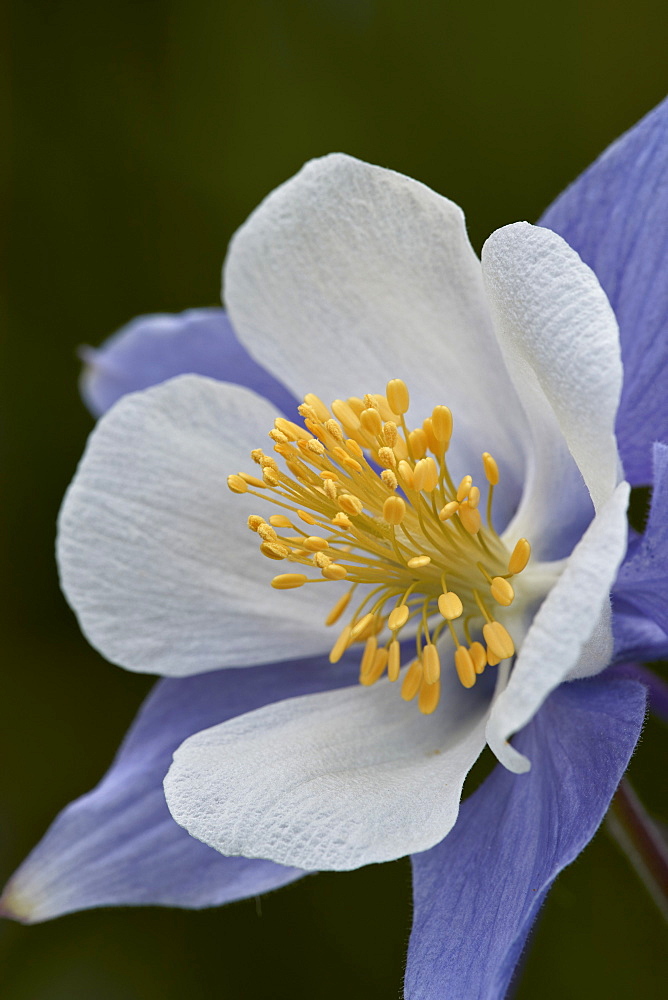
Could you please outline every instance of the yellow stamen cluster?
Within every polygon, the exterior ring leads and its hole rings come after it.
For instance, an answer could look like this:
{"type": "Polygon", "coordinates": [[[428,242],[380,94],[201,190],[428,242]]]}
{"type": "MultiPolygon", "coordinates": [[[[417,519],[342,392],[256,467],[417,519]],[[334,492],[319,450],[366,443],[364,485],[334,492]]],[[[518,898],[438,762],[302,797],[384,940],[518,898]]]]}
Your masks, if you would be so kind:
{"type": "Polygon", "coordinates": [[[441,666],[437,641],[447,627],[455,645],[454,666],[463,686],[472,687],[485,668],[515,655],[513,639],[496,614],[513,604],[515,593],[510,579],[524,570],[530,557],[530,543],[522,537],[510,553],[492,526],[493,491],[499,480],[499,469],[492,455],[483,453],[482,466],[487,488],[486,525],[479,510],[481,491],[468,473],[455,485],[445,460],[454,427],[449,408],[438,405],[420,427],[409,430],[404,419],[409,406],[409,391],[401,379],[389,381],[385,394],[335,400],[329,409],[318,397],[308,393],[299,409],[304,426],[279,417],[269,435],[287,470],[283,471],[275,458],[256,448],[250,455],[261,469],[261,477],[241,473],[228,476],[230,490],[266,498],[286,512],[265,517],[252,514],[247,526],[259,536],[261,553],[272,560],[284,560],[320,571],[315,578],[303,572],[285,572],[272,578],[274,589],[291,589],[315,582],[345,580],[348,588],[327,615],[326,625],[334,625],[346,611],[358,586],[369,588],[330,650],[330,661],[335,664],[353,643],[363,644],[359,680],[364,686],[374,684],[386,671],[390,681],[399,679],[401,664],[400,637],[407,625],[415,632],[416,655],[403,676],[401,695],[407,702],[417,696],[420,711],[429,715],[439,704],[441,666]]]}

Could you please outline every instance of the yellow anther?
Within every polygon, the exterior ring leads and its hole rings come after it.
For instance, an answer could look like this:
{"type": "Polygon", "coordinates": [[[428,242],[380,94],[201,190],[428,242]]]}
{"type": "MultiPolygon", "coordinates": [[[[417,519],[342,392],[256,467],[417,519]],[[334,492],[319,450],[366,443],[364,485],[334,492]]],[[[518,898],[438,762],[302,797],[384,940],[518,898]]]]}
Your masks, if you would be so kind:
{"type": "Polygon", "coordinates": [[[268,436],[277,444],[286,444],[289,440],[288,436],[278,429],[275,428],[270,431],[268,436]]]}
{"type": "Polygon", "coordinates": [[[513,603],[514,595],[514,590],[509,581],[502,577],[497,576],[492,579],[490,588],[491,594],[495,601],[502,606],[508,606],[513,603]]]}
{"type": "Polygon", "coordinates": [[[413,570],[421,568],[430,564],[432,558],[427,555],[422,554],[413,557],[408,560],[406,564],[408,568],[413,570]]]}
{"type": "Polygon", "coordinates": [[[428,440],[425,431],[421,428],[417,428],[410,432],[408,436],[409,447],[414,459],[421,459],[426,453],[428,445],[428,440]]]}
{"type": "Polygon", "coordinates": [[[444,618],[449,621],[459,618],[463,612],[463,605],[461,600],[457,594],[449,590],[447,593],[442,593],[438,599],[438,605],[439,611],[444,618]]]}
{"type": "Polygon", "coordinates": [[[354,396],[352,396],[347,398],[347,403],[351,409],[355,414],[358,418],[366,405],[362,398],[354,396]]]}
{"type": "Polygon", "coordinates": [[[316,551],[312,557],[312,564],[320,569],[324,569],[330,566],[333,560],[322,551],[316,551]]]}
{"type": "Polygon", "coordinates": [[[346,513],[352,515],[357,515],[361,513],[363,508],[362,502],[355,496],[351,494],[342,494],[337,498],[340,508],[346,513]]]}
{"type": "Polygon", "coordinates": [[[332,563],[322,569],[322,575],[325,579],[332,580],[343,580],[347,575],[348,571],[342,564],[332,563]]]}
{"type": "Polygon", "coordinates": [[[363,429],[374,437],[380,435],[383,426],[382,419],[377,409],[373,408],[366,408],[360,415],[360,422],[363,429]]]}
{"type": "Polygon", "coordinates": [[[418,707],[420,712],[424,715],[428,715],[433,713],[438,705],[440,700],[440,681],[433,684],[422,684],[418,699],[418,707]]]}
{"type": "Polygon", "coordinates": [[[342,462],[346,460],[349,456],[344,447],[340,446],[335,446],[332,450],[332,455],[336,458],[338,462],[342,462]]]}
{"type": "Polygon", "coordinates": [[[346,609],[350,601],[351,596],[351,592],[350,590],[339,597],[327,616],[325,622],[326,626],[330,626],[336,623],[346,609]]]}
{"type": "Polygon", "coordinates": [[[476,641],[471,644],[469,651],[471,658],[473,662],[476,674],[479,675],[483,673],[487,664],[487,657],[485,649],[481,643],[476,641]]]}
{"type": "Polygon", "coordinates": [[[483,466],[486,478],[491,485],[497,485],[499,481],[499,472],[497,463],[490,453],[484,452],[482,458],[483,466]]]}
{"type": "Polygon", "coordinates": [[[402,604],[392,610],[388,618],[387,624],[390,630],[395,631],[404,626],[409,617],[410,610],[407,605],[402,604]]]}
{"type": "Polygon", "coordinates": [[[456,493],[456,498],[460,503],[466,499],[472,486],[472,478],[470,475],[466,475],[461,480],[456,493]]]}
{"type": "Polygon", "coordinates": [[[480,489],[476,486],[472,486],[467,498],[468,506],[472,509],[476,509],[480,501],[480,489]]]}
{"type": "Polygon", "coordinates": [[[385,468],[396,469],[396,457],[393,450],[386,446],[384,446],[378,449],[378,458],[379,464],[385,468]]]}
{"type": "Polygon", "coordinates": [[[453,422],[452,414],[449,408],[443,405],[439,405],[433,408],[431,417],[432,425],[435,436],[438,440],[447,444],[452,436],[453,422]]]}
{"type": "Polygon", "coordinates": [[[259,463],[263,469],[268,467],[272,469],[277,472],[279,471],[279,466],[275,459],[271,456],[266,455],[262,454],[259,460],[259,463]]]}
{"type": "Polygon", "coordinates": [[[389,490],[396,490],[398,486],[398,482],[396,474],[392,470],[388,469],[384,469],[380,477],[389,490]]]}
{"type": "Polygon", "coordinates": [[[322,442],[316,439],[317,438],[313,438],[306,442],[306,448],[311,452],[319,456],[323,455],[326,450],[322,442]]]}
{"type": "Polygon", "coordinates": [[[338,527],[342,528],[346,530],[352,528],[352,523],[346,514],[339,512],[331,519],[331,523],[338,527]]]}
{"type": "Polygon", "coordinates": [[[316,518],[307,512],[298,509],[297,513],[298,517],[304,522],[310,525],[314,525],[317,523],[316,518]]]}
{"type": "Polygon", "coordinates": [[[488,646],[486,652],[488,666],[495,666],[499,664],[501,658],[496,655],[488,646]]]}
{"type": "Polygon", "coordinates": [[[477,508],[471,508],[466,501],[460,505],[458,513],[461,522],[468,533],[475,534],[482,528],[482,521],[480,513],[477,508]]]}
{"type": "Polygon", "coordinates": [[[303,540],[304,548],[311,552],[323,551],[329,547],[329,544],[327,540],[319,536],[309,536],[303,540]]]}
{"type": "Polygon", "coordinates": [[[316,394],[308,393],[304,398],[304,402],[311,407],[315,411],[317,418],[324,423],[330,416],[328,408],[324,403],[316,394]]]}
{"type": "Polygon", "coordinates": [[[370,636],[366,641],[360,664],[360,680],[362,681],[366,673],[370,673],[378,646],[377,638],[374,636],[370,636]]]}
{"type": "Polygon", "coordinates": [[[384,442],[388,447],[393,448],[396,443],[398,435],[398,431],[396,423],[391,420],[389,420],[384,423],[382,431],[382,438],[384,442]]]}
{"type": "MultiPolygon", "coordinates": [[[[259,527],[264,523],[265,523],[264,518],[259,515],[250,515],[247,520],[247,524],[250,530],[257,532],[259,527]]],[[[271,517],[270,520],[271,523],[271,517]]]]}
{"type": "Polygon", "coordinates": [[[383,506],[383,518],[388,524],[397,525],[401,524],[406,514],[406,504],[400,496],[394,495],[386,499],[383,506]]]}
{"type": "Polygon", "coordinates": [[[323,488],[326,495],[330,500],[335,500],[337,496],[337,486],[335,481],[329,478],[326,478],[323,483],[323,488]]]}
{"type": "Polygon", "coordinates": [[[325,427],[327,431],[336,441],[344,441],[344,435],[338,422],[334,419],[330,418],[325,423],[325,427]]]}
{"type": "Polygon", "coordinates": [[[289,549],[285,546],[278,542],[266,541],[260,545],[260,552],[267,557],[276,560],[286,559],[289,554],[289,549]]]}
{"type": "Polygon", "coordinates": [[[531,552],[531,548],[530,544],[526,538],[520,538],[516,544],[508,562],[508,572],[512,575],[522,572],[526,566],[529,560],[531,552]]]}
{"type": "Polygon", "coordinates": [[[459,505],[457,501],[451,501],[442,508],[439,513],[439,518],[441,521],[445,521],[451,518],[459,509],[459,505]]]}
{"type": "Polygon", "coordinates": [[[433,458],[429,457],[420,459],[415,466],[413,476],[413,488],[417,491],[431,492],[437,486],[439,477],[438,468],[433,458]]]}
{"type": "Polygon", "coordinates": [[[290,440],[305,440],[309,438],[309,434],[304,428],[293,422],[279,416],[275,421],[275,428],[280,431],[290,440]]]}
{"type": "Polygon", "coordinates": [[[264,457],[264,452],[259,448],[257,449],[253,449],[250,454],[253,461],[257,464],[261,464],[264,457]]]}
{"type": "Polygon", "coordinates": [[[287,528],[291,528],[292,526],[290,519],[283,515],[278,514],[274,515],[271,515],[268,520],[271,525],[275,527],[287,528]]]}
{"type": "Polygon", "coordinates": [[[360,677],[361,683],[367,686],[374,684],[384,673],[388,658],[388,651],[384,647],[376,650],[370,666],[365,673],[364,678],[360,677]]]}
{"type": "Polygon", "coordinates": [[[308,581],[308,577],[305,574],[291,573],[276,575],[271,582],[272,587],[279,590],[292,589],[300,587],[308,581]]]}
{"type": "Polygon", "coordinates": [[[398,461],[408,458],[408,451],[406,442],[403,437],[398,435],[393,448],[395,455],[398,461]]]}
{"type": "Polygon", "coordinates": [[[263,479],[265,484],[271,487],[277,487],[280,481],[279,475],[273,467],[268,466],[263,469],[263,479]]]}
{"type": "Polygon", "coordinates": [[[357,472],[362,472],[362,465],[354,459],[347,456],[342,463],[347,469],[357,472]]]}
{"type": "Polygon", "coordinates": [[[363,397],[363,404],[365,408],[371,408],[379,410],[379,405],[375,394],[365,393],[363,397]]]}
{"type": "Polygon", "coordinates": [[[418,692],[422,683],[423,671],[422,665],[417,659],[409,667],[403,680],[401,690],[401,696],[403,700],[408,701],[412,700],[418,692]]]}
{"type": "Polygon", "coordinates": [[[344,427],[356,431],[359,426],[359,418],[348,403],[342,400],[334,400],[331,406],[332,411],[336,417],[344,427]]]}
{"type": "Polygon", "coordinates": [[[324,470],[319,473],[320,478],[326,480],[328,479],[334,481],[338,481],[339,477],[336,473],[328,470],[324,470]]]}
{"type": "Polygon", "coordinates": [[[423,422],[423,429],[427,437],[428,448],[436,456],[440,457],[446,452],[446,443],[438,439],[434,432],[432,418],[428,417],[423,422]]]}
{"type": "Polygon", "coordinates": [[[351,452],[359,458],[364,458],[364,452],[362,448],[356,440],[349,438],[345,440],[345,444],[349,451],[351,452]]]}
{"type": "Polygon", "coordinates": [[[413,470],[410,464],[405,460],[401,460],[398,464],[397,470],[400,480],[408,489],[413,489],[414,485],[414,479],[413,470]]]}
{"type": "Polygon", "coordinates": [[[455,660],[455,665],[460,682],[466,688],[470,688],[475,684],[476,678],[476,673],[473,659],[468,649],[463,646],[459,646],[455,652],[454,658],[455,660]]]}
{"type": "Polygon", "coordinates": [[[483,627],[483,635],[489,649],[502,660],[513,656],[515,649],[513,641],[510,635],[504,626],[497,621],[487,622],[483,627]]]}
{"type": "Polygon", "coordinates": [[[257,477],[244,473],[240,473],[241,478],[250,486],[260,489],[264,489],[266,486],[265,482],[257,477]]]}
{"type": "Polygon", "coordinates": [[[305,423],[317,421],[317,415],[315,409],[308,404],[304,403],[298,406],[298,411],[305,421],[305,423]]]}
{"type": "Polygon", "coordinates": [[[395,421],[398,415],[390,407],[386,396],[381,394],[374,394],[375,399],[381,416],[384,421],[395,421]]]}
{"type": "Polygon", "coordinates": [[[391,682],[395,682],[398,678],[400,673],[400,657],[401,653],[400,644],[397,640],[393,640],[389,645],[388,650],[388,662],[387,666],[388,672],[388,677],[391,682]]]}
{"type": "Polygon", "coordinates": [[[403,415],[409,409],[410,401],[409,392],[403,380],[399,379],[392,379],[387,383],[386,390],[386,396],[387,402],[392,412],[396,414],[403,415]]]}
{"type": "Polygon", "coordinates": [[[360,637],[368,627],[374,622],[375,616],[373,613],[367,613],[357,622],[352,626],[351,635],[351,640],[354,641],[360,637]]]}
{"type": "Polygon", "coordinates": [[[227,477],[227,484],[229,489],[234,493],[241,494],[246,493],[248,489],[248,485],[241,476],[232,474],[227,477]]]}
{"type": "Polygon", "coordinates": [[[329,661],[333,664],[338,663],[348,646],[351,640],[350,639],[351,629],[350,625],[346,625],[338,637],[331,650],[329,656],[329,661]]]}
{"type": "Polygon", "coordinates": [[[276,541],[277,537],[276,530],[264,521],[262,523],[258,524],[255,530],[264,541],[276,541]]]}
{"type": "Polygon", "coordinates": [[[422,649],[422,657],[424,682],[429,685],[435,684],[439,680],[441,671],[439,654],[436,645],[429,643],[422,649]]]}

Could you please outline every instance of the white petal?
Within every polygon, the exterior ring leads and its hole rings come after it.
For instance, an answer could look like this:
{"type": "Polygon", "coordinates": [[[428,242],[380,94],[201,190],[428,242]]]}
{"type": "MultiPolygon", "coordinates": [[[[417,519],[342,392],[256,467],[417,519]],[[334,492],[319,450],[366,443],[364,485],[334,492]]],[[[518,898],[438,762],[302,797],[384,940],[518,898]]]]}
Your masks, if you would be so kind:
{"type": "MultiPolygon", "coordinates": [[[[446,403],[456,416],[452,453],[469,463],[487,449],[505,461],[506,486],[523,475],[524,457],[518,445],[518,430],[527,427],[497,344],[484,293],[480,264],[468,241],[463,214],[455,204],[405,176],[338,154],[311,162],[264,201],[232,239],[224,273],[224,298],[237,334],[249,351],[299,396],[312,390],[326,401],[369,392],[383,392],[389,378],[403,377],[417,402],[422,401],[420,421],[435,404],[446,403]]],[[[471,470],[454,468],[458,477],[471,470]]]]}
{"type": "Polygon", "coordinates": [[[59,523],[58,554],[63,588],[90,642],[109,659],[132,670],[180,676],[218,668],[273,661],[325,651],[332,640],[321,621],[338,595],[327,586],[313,587],[308,594],[308,615],[304,614],[304,591],[274,591],[269,582],[284,564],[271,561],[258,554],[259,538],[246,527],[248,513],[269,514],[267,505],[253,497],[231,494],[226,484],[227,474],[257,470],[249,456],[250,449],[264,445],[277,413],[267,401],[244,388],[194,376],[183,376],[157,387],[125,397],[97,425],[63,505],[59,523]]]}
{"type": "Polygon", "coordinates": [[[580,471],[596,509],[607,501],[620,477],[614,427],[622,380],[619,334],[615,316],[595,275],[560,237],[550,231],[519,222],[496,231],[484,245],[482,259],[485,282],[497,328],[511,374],[528,415],[535,442],[535,465],[526,495],[526,509],[518,522],[538,537],[558,507],[568,519],[579,511],[583,519],[588,518],[588,503],[582,499],[580,479],[564,447],[564,440],[580,471]]]}
{"type": "Polygon", "coordinates": [[[528,769],[530,763],[505,741],[530,720],[551,691],[566,679],[600,672],[610,661],[612,651],[609,594],[626,549],[627,535],[626,509],[628,504],[629,488],[627,483],[620,483],[607,503],[603,506],[574,550],[561,576],[537,612],[522,646],[508,684],[493,706],[487,729],[487,741],[501,762],[511,770],[520,772],[528,769]]]}
{"type": "Polygon", "coordinates": [[[484,721],[488,710],[489,682],[472,691],[464,691],[451,670],[446,672],[441,704],[432,717],[421,716],[416,705],[401,701],[398,684],[383,680],[371,688],[354,687],[278,702],[197,734],[180,746],[165,782],[166,797],[174,818],[194,836],[225,854],[264,858],[309,870],[322,869],[346,870],[424,850],[439,842],[455,823],[464,778],[484,745],[484,721]]]}

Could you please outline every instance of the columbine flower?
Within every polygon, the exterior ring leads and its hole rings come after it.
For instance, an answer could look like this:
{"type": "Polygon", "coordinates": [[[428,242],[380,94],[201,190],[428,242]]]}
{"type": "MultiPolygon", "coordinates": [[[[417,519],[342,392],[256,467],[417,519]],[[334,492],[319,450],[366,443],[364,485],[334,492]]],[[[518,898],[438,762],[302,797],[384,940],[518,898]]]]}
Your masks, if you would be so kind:
{"type": "MultiPolygon", "coordinates": [[[[657,482],[646,536],[633,544],[616,584],[615,651],[609,597],[627,547],[626,501],[614,430],[622,380],[617,322],[593,273],[557,234],[521,223],[496,231],[476,259],[457,207],[407,178],[336,155],[313,163],[264,202],[232,241],[225,272],[225,297],[235,331],[262,367],[275,375],[262,388],[285,412],[238,384],[258,385],[241,348],[223,384],[190,375],[122,399],[95,430],[61,514],[60,560],[64,587],[88,637],[109,658],[129,668],[171,676],[155,688],[103,785],[65,812],[8,887],[5,907],[32,921],[85,906],[148,901],[199,907],[257,893],[299,877],[302,869],[347,868],[413,853],[416,911],[407,972],[407,997],[503,995],[533,918],[555,875],[580,852],[598,825],[637,739],[645,704],[641,685],[601,673],[611,661],[668,650],[663,522],[665,448],[655,447],[657,482]],[[458,810],[463,778],[487,741],[503,764],[458,810]],[[225,858],[189,837],[169,819],[159,787],[172,751],[180,743],[165,789],[175,819],[225,858]],[[304,399],[298,417],[282,386],[304,399]],[[347,622],[335,640],[325,622],[347,622]]],[[[632,484],[648,481],[651,441],[667,436],[665,403],[652,380],[665,365],[666,341],[656,338],[662,298],[651,213],[665,212],[666,196],[656,198],[667,125],[664,105],[615,146],[549,211],[545,223],[563,231],[596,269],[621,322],[625,380],[617,427],[623,467],[632,484]]],[[[96,358],[86,391],[101,411],[115,393],[151,382],[152,342],[170,345],[160,377],[193,368],[183,330],[209,331],[211,345],[236,342],[221,314],[202,311],[178,320],[145,320],[96,358]]]]}

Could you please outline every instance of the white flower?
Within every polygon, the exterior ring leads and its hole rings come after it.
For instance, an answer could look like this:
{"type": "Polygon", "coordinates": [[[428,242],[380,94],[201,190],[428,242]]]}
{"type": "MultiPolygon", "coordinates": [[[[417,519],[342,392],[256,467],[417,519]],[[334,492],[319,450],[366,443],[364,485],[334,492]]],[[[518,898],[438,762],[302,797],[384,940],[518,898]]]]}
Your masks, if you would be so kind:
{"type": "MultiPolygon", "coordinates": [[[[335,486],[316,509],[317,534],[327,512],[347,511],[341,493],[359,498],[362,512],[349,504],[356,552],[373,556],[367,576],[393,586],[392,603],[378,610],[386,620],[406,579],[416,581],[410,596],[426,608],[427,643],[439,621],[440,696],[422,698],[423,713],[402,698],[390,679],[273,703],[190,737],[178,751],[165,784],[170,811],[191,834],[227,854],[261,857],[307,869],[347,869],[424,850],[439,842],[455,822],[465,776],[486,743],[509,769],[521,772],[530,764],[507,743],[562,681],[597,673],[611,660],[609,592],[625,550],[628,488],[621,478],[613,428],[622,376],[616,319],[594,275],[556,234],[521,222],[492,234],[479,262],[467,240],[462,213],[454,204],[400,175],[337,154],[311,163],[263,202],[233,239],[225,269],[225,298],[235,330],[250,352],[299,397],[309,392],[326,401],[383,393],[389,380],[401,379],[411,388],[410,426],[417,427],[444,403],[455,417],[446,463],[455,484],[468,475],[486,489],[481,454],[492,454],[499,470],[492,518],[502,538],[455,513],[453,523],[437,516],[443,502],[455,502],[443,474],[434,490],[429,478],[404,521],[383,510],[383,498],[400,495],[359,459],[351,445],[342,468],[360,488],[335,486]],[[486,612],[510,633],[518,656],[488,669],[473,687],[464,687],[453,664],[454,644],[483,639],[482,589],[486,612]],[[512,605],[494,604],[484,575],[504,577],[502,562],[522,537],[531,540],[532,562],[514,581],[512,605]],[[440,589],[461,599],[463,616],[434,614],[440,589]],[[426,553],[431,563],[397,570],[398,563],[426,553]]],[[[262,501],[228,491],[247,489],[238,479],[279,415],[267,401],[240,387],[186,375],[120,401],[96,428],[62,510],[59,550],[63,587],[89,639],[108,658],[130,669],[175,676],[327,653],[334,641],[324,621],[347,582],[326,582],[327,560],[305,572],[320,585],[272,589],[272,564],[257,554],[258,537],[246,527],[246,515],[273,513],[262,501]]],[[[290,528],[287,542],[264,530],[265,552],[304,562],[306,549],[290,528]]],[[[307,479],[293,463],[295,508],[307,509],[307,479]]],[[[344,432],[364,443],[375,419],[369,416],[367,430],[344,420],[344,432]]],[[[338,566],[345,563],[341,537],[331,539],[338,566]]],[[[276,507],[298,527],[305,528],[292,511],[276,507]]],[[[476,681],[459,662],[463,682],[476,681]]],[[[485,634],[494,665],[494,640],[485,634]]]]}

